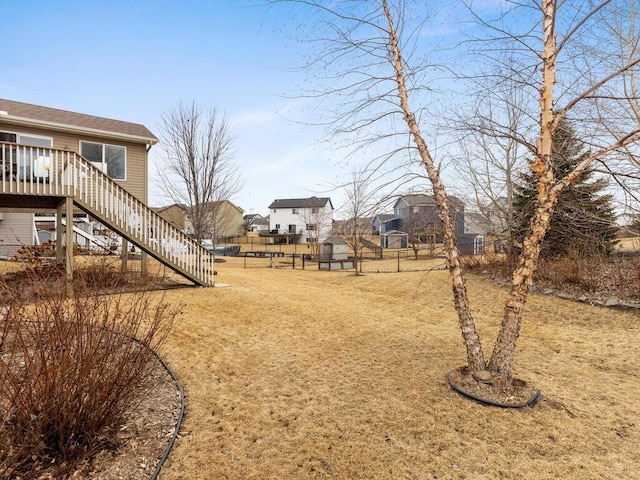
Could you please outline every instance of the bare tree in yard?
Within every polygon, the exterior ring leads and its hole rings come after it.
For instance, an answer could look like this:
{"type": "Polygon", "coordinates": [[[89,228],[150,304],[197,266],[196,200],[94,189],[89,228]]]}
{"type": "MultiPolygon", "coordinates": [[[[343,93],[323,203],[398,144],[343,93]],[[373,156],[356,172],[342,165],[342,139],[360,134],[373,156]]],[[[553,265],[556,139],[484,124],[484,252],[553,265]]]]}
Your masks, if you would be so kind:
{"type": "MultiPolygon", "coordinates": [[[[598,18],[599,30],[593,33],[598,34],[597,43],[599,47],[598,61],[605,63],[610,70],[615,70],[633,62],[640,54],[640,5],[636,2],[622,3],[622,8],[612,9],[612,11],[601,13],[598,18]]],[[[640,71],[637,67],[623,70],[618,88],[624,94],[619,98],[620,102],[616,102],[604,109],[604,116],[616,122],[607,122],[603,124],[604,129],[614,128],[620,123],[625,124],[627,129],[632,129],[634,124],[640,127],[640,71]]],[[[621,165],[612,166],[611,162],[594,167],[594,171],[598,171],[611,175],[615,183],[621,186],[625,196],[624,209],[640,202],[640,177],[638,173],[640,166],[640,153],[634,145],[623,150],[620,154],[625,160],[630,160],[621,165]]]]}
{"type": "MultiPolygon", "coordinates": [[[[375,193],[371,189],[371,172],[364,170],[354,170],[351,174],[351,180],[343,187],[347,197],[343,209],[343,213],[347,218],[344,222],[341,235],[353,252],[356,262],[361,259],[363,250],[365,246],[364,237],[371,234],[372,228],[371,217],[376,204],[374,197],[375,193]]],[[[356,275],[361,270],[362,264],[359,271],[356,265],[356,275]]]]}
{"type": "MultiPolygon", "coordinates": [[[[513,24],[520,29],[524,20],[531,20],[531,29],[509,34],[507,22],[495,27],[477,17],[485,28],[492,28],[495,36],[487,39],[484,59],[491,55],[497,37],[506,38],[514,53],[531,60],[528,70],[519,71],[522,88],[537,90],[538,102],[528,114],[539,118],[537,134],[529,141],[517,138],[535,156],[530,168],[538,180],[536,207],[513,275],[512,284],[505,306],[500,330],[490,359],[486,361],[469,305],[464,274],[460,262],[446,190],[437,165],[419,123],[422,118],[411,107],[416,98],[414,75],[421,72],[421,66],[410,66],[402,53],[411,51],[415,44],[403,36],[406,30],[404,3],[393,4],[387,0],[372,2],[326,2],[303,0],[298,2],[328,15],[324,20],[334,35],[325,38],[319,65],[328,67],[346,65],[346,70],[332,76],[343,81],[330,87],[330,92],[346,98],[337,117],[337,130],[341,133],[357,134],[359,129],[373,130],[372,124],[399,115],[414,147],[413,151],[429,178],[442,222],[444,246],[458,320],[466,350],[468,367],[471,371],[490,370],[496,382],[510,383],[516,342],[519,335],[525,304],[539,260],[540,249],[559,195],[566,186],[576,181],[594,161],[604,161],[612,153],[631,146],[640,140],[640,131],[637,125],[622,129],[609,125],[606,130],[602,123],[612,120],[622,128],[622,122],[598,116],[606,104],[624,104],[626,95],[620,88],[620,75],[637,68],[639,59],[636,55],[612,69],[605,69],[602,63],[590,65],[587,48],[571,51],[570,46],[573,40],[583,39],[582,46],[587,45],[594,30],[596,15],[616,3],[608,0],[593,5],[590,1],[560,3],[556,0],[531,1],[521,5],[505,1],[499,6],[512,8],[497,16],[504,21],[511,15],[522,15],[521,21],[513,24]],[[552,142],[558,122],[569,115],[582,136],[589,136],[591,143],[590,155],[562,178],[555,178],[553,172],[552,142]],[[562,71],[566,79],[565,83],[557,85],[556,71],[562,71]],[[540,34],[535,34],[535,25],[543,25],[540,34]]],[[[392,121],[379,128],[394,128],[392,121]]],[[[614,109],[621,115],[623,109],[614,109]]]]}
{"type": "Polygon", "coordinates": [[[218,113],[215,109],[205,112],[194,101],[190,104],[180,104],[171,111],[162,116],[161,135],[164,155],[160,180],[160,184],[164,192],[176,203],[187,205],[196,240],[200,242],[206,238],[211,238],[215,241],[216,232],[221,229],[226,218],[217,208],[223,200],[228,200],[237,194],[242,185],[238,166],[233,156],[234,146],[234,139],[228,118],[218,113]]]}
{"type": "Polygon", "coordinates": [[[415,260],[417,259],[421,250],[426,246],[433,246],[436,242],[436,237],[442,236],[442,232],[435,223],[426,223],[424,214],[416,213],[410,211],[407,218],[402,219],[401,230],[408,235],[408,243],[413,252],[415,260]]]}
{"type": "Polygon", "coordinates": [[[318,207],[312,207],[305,212],[303,216],[307,238],[307,242],[315,259],[319,258],[320,252],[320,243],[325,239],[327,234],[331,231],[332,216],[322,208],[318,207]]]}
{"type": "Polygon", "coordinates": [[[460,152],[456,160],[456,171],[470,191],[471,203],[487,223],[492,226],[492,234],[505,245],[508,253],[513,251],[513,240],[512,231],[514,208],[514,183],[519,173],[527,168],[525,153],[529,152],[517,138],[525,128],[537,122],[527,111],[523,93],[514,79],[498,73],[500,80],[489,86],[484,75],[477,82],[477,90],[471,116],[465,116],[466,112],[461,112],[452,122],[460,152]]]}

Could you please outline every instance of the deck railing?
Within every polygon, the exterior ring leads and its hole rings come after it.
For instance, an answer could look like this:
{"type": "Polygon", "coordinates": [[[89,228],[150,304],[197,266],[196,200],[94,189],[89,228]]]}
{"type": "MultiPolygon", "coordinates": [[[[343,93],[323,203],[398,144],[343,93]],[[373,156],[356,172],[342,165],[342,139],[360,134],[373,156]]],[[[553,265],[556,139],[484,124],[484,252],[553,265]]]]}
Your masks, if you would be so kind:
{"type": "Polygon", "coordinates": [[[200,285],[209,286],[214,284],[213,269],[213,255],[192,239],[164,219],[145,204],[132,195],[98,168],[75,152],[48,148],[24,146],[13,143],[0,142],[0,193],[7,194],[37,196],[71,197],[76,205],[158,260],[195,283],[200,285]]]}

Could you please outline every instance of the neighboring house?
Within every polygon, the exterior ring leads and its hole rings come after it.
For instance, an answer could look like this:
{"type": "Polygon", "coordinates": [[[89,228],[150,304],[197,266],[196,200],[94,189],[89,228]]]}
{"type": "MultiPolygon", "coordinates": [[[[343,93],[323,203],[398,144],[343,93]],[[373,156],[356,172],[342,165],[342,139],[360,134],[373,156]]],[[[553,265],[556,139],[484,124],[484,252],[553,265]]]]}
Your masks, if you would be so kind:
{"type": "MultiPolygon", "coordinates": [[[[56,215],[55,228],[66,231],[61,242],[56,243],[57,262],[64,263],[68,277],[73,275],[73,249],[62,250],[62,244],[73,242],[73,228],[65,228],[65,219],[81,211],[98,221],[125,240],[136,245],[143,251],[142,270],[146,269],[147,253],[151,255],[179,274],[199,285],[214,285],[213,270],[202,265],[210,259],[209,253],[187,237],[147,206],[148,192],[148,151],[159,141],[144,125],[8,100],[0,98],[0,213],[27,215],[24,222],[34,224],[34,212],[56,215]]],[[[16,229],[0,221],[0,244],[14,241],[16,229]]],[[[37,241],[37,235],[26,234],[19,240],[29,245],[37,241]]]]}
{"type": "Polygon", "coordinates": [[[372,223],[373,219],[369,217],[363,217],[359,218],[352,218],[345,220],[333,220],[332,234],[351,237],[355,234],[359,236],[367,235],[368,237],[372,232],[372,223]]]}
{"type": "Polygon", "coordinates": [[[244,234],[243,219],[244,210],[227,199],[222,201],[210,202],[209,206],[215,213],[216,219],[212,222],[213,228],[209,233],[211,237],[215,236],[217,239],[241,236],[244,234]]]}
{"type": "Polygon", "coordinates": [[[243,217],[243,224],[245,232],[265,232],[269,230],[269,221],[260,214],[248,214],[243,217]]]}
{"type": "MultiPolygon", "coordinates": [[[[210,239],[214,236],[218,239],[243,235],[243,210],[228,200],[205,203],[206,208],[210,210],[212,219],[207,220],[208,226],[208,231],[205,236],[210,239]]],[[[195,233],[190,213],[191,209],[187,206],[183,204],[175,204],[155,209],[158,214],[171,223],[186,234],[191,235],[195,233]]]]}
{"type": "Polygon", "coordinates": [[[400,228],[400,219],[397,215],[393,214],[377,214],[374,218],[372,224],[373,235],[380,235],[390,231],[397,230],[400,228]]]}
{"type": "MultiPolygon", "coordinates": [[[[441,228],[442,224],[434,197],[430,195],[420,194],[407,194],[399,197],[393,206],[394,210],[394,215],[400,219],[400,229],[411,234],[411,231],[431,229],[429,230],[435,231],[441,228]]],[[[464,222],[465,218],[464,209],[464,203],[455,196],[448,197],[452,217],[454,221],[454,230],[456,235],[460,235],[464,234],[464,222]]]]}
{"type": "Polygon", "coordinates": [[[496,230],[496,225],[483,214],[475,212],[466,212],[464,220],[464,234],[471,234],[492,235],[496,230]]]}
{"type": "Polygon", "coordinates": [[[175,226],[175,227],[189,235],[194,233],[193,227],[188,214],[189,208],[183,204],[173,204],[168,206],[160,207],[154,209],[160,216],[175,226]]]}
{"type": "Polygon", "coordinates": [[[301,243],[318,243],[324,241],[331,233],[334,209],[330,197],[311,197],[299,199],[276,199],[269,206],[270,213],[269,218],[269,235],[274,242],[301,243]]]}

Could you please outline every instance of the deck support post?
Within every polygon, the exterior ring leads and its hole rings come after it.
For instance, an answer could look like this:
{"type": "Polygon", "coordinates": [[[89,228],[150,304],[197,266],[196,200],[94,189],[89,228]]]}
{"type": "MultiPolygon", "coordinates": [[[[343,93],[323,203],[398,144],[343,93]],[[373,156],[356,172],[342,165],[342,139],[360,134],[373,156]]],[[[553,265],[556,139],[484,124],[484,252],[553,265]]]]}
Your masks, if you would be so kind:
{"type": "Polygon", "coordinates": [[[141,251],[141,274],[144,279],[148,276],[148,269],[149,257],[147,253],[143,251],[141,251]]]}
{"type": "Polygon", "coordinates": [[[121,257],[121,272],[126,272],[128,268],[129,245],[128,239],[124,237],[122,237],[122,241],[121,246],[122,244],[121,257]]]}
{"type": "Polygon", "coordinates": [[[73,267],[74,269],[73,257],[73,197],[66,197],[65,200],[66,226],[65,224],[65,269],[67,282],[71,282],[73,278],[73,267]]]}
{"type": "Polygon", "coordinates": [[[62,232],[63,232],[62,222],[64,207],[64,200],[57,204],[56,217],[56,224],[55,228],[56,242],[56,263],[60,265],[64,263],[63,257],[64,255],[63,236],[62,232]]]}

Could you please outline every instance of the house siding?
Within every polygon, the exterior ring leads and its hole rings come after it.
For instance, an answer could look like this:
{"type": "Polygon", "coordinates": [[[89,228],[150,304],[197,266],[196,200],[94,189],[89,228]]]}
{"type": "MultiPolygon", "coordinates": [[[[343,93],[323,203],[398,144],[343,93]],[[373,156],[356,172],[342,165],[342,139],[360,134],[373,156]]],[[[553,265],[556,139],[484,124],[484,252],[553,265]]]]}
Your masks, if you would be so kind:
{"type": "Polygon", "coordinates": [[[187,217],[186,213],[185,208],[178,205],[173,205],[162,209],[158,211],[159,215],[177,228],[182,231],[189,234],[192,233],[192,226],[189,232],[187,226],[187,217]]]}
{"type": "Polygon", "coordinates": [[[300,243],[308,243],[307,238],[316,238],[318,242],[324,241],[331,233],[333,221],[333,209],[329,200],[323,207],[300,207],[271,208],[269,217],[270,231],[282,234],[291,233],[300,234],[300,243]],[[311,232],[307,230],[307,224],[316,224],[317,232],[311,232]],[[295,226],[295,231],[289,231],[289,225],[295,226]],[[313,208],[318,208],[316,213],[313,212],[313,208]],[[294,209],[298,212],[293,214],[294,209]]]}
{"type": "Polygon", "coordinates": [[[7,257],[12,257],[16,255],[18,249],[23,245],[33,245],[34,229],[34,214],[30,213],[2,213],[2,220],[0,220],[0,256],[7,257]]]}
{"type": "Polygon", "coordinates": [[[63,132],[54,130],[6,123],[0,120],[0,131],[23,134],[29,134],[52,138],[54,149],[70,150],[79,154],[80,148],[80,141],[85,141],[126,147],[126,181],[114,180],[120,185],[137,198],[147,204],[148,192],[147,181],[148,175],[147,144],[119,140],[111,138],[67,132],[63,132]]]}
{"type": "Polygon", "coordinates": [[[227,201],[225,201],[219,206],[220,210],[219,214],[223,220],[221,223],[221,231],[217,232],[216,237],[233,237],[243,235],[243,211],[232,203],[227,201]]]}

